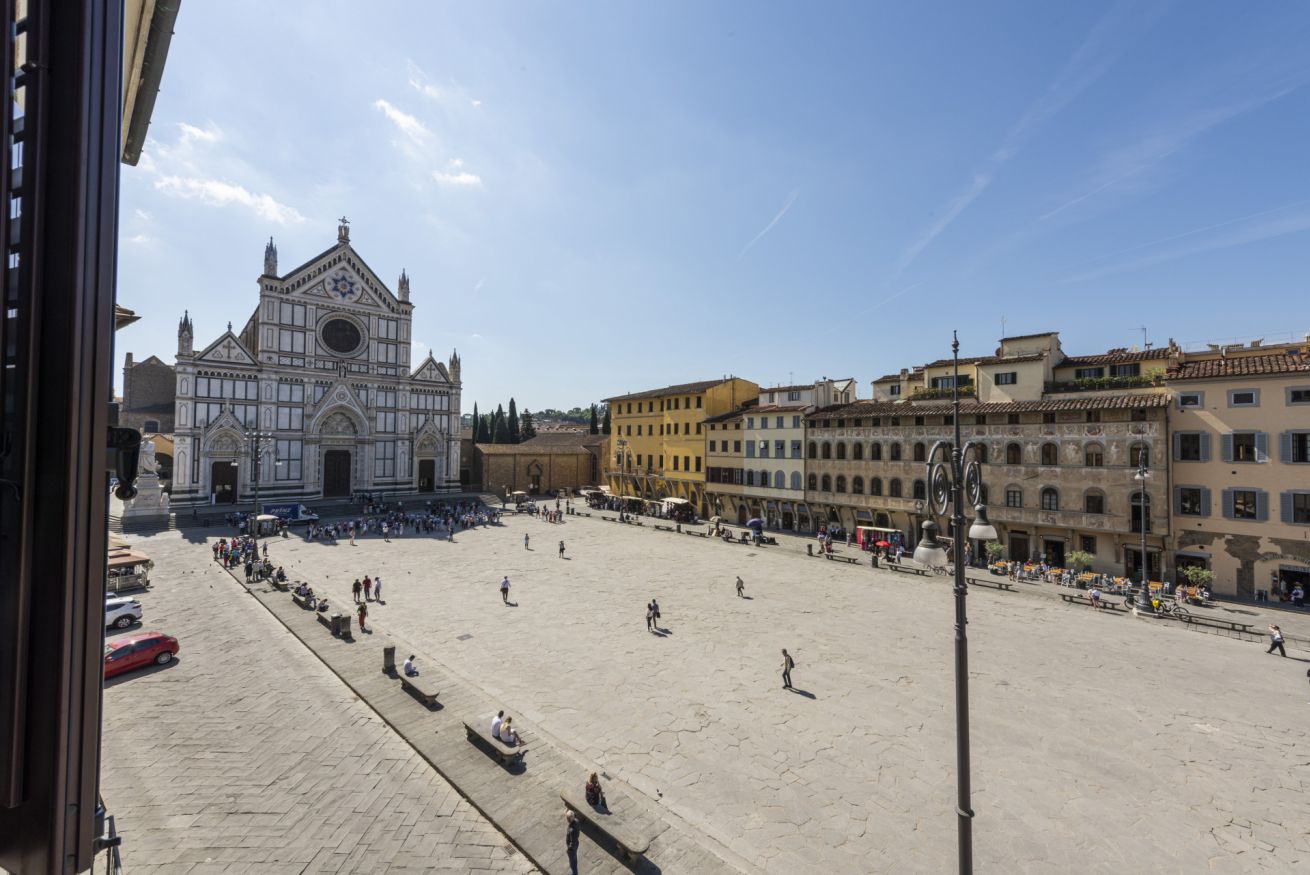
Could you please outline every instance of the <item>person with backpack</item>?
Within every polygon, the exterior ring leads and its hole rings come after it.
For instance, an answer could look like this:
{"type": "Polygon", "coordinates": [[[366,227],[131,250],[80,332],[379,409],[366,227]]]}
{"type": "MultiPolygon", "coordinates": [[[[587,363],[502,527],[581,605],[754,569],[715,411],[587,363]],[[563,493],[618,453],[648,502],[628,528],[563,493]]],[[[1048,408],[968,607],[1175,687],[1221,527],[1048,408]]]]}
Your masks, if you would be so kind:
{"type": "Polygon", "coordinates": [[[791,670],[795,668],[796,664],[794,660],[784,647],[781,652],[782,654],[782,676],[784,689],[793,689],[791,681],[791,670]]]}
{"type": "Polygon", "coordinates": [[[1284,646],[1284,637],[1279,626],[1275,625],[1269,625],[1270,643],[1267,653],[1272,654],[1276,648],[1284,658],[1287,656],[1284,646]]]}

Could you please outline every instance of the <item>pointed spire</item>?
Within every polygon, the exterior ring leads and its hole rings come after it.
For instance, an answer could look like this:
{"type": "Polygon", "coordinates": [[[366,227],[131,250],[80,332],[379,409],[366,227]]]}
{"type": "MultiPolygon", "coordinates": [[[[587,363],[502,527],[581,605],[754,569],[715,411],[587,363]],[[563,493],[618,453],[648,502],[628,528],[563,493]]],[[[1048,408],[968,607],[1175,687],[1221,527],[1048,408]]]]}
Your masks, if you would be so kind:
{"type": "Polygon", "coordinates": [[[277,276],[277,248],[271,235],[266,246],[264,257],[264,270],[263,272],[265,276],[277,276]]]}
{"type": "Polygon", "coordinates": [[[410,298],[410,283],[406,272],[403,268],[398,283],[398,292],[399,300],[403,302],[408,302],[410,298]]]}
{"type": "Polygon", "coordinates": [[[193,352],[193,328],[191,320],[189,318],[189,311],[184,311],[184,316],[179,320],[178,335],[178,355],[191,355],[193,352]]]}
{"type": "Polygon", "coordinates": [[[461,363],[457,351],[453,351],[448,364],[448,372],[451,380],[456,383],[460,382],[460,373],[461,363]]]}

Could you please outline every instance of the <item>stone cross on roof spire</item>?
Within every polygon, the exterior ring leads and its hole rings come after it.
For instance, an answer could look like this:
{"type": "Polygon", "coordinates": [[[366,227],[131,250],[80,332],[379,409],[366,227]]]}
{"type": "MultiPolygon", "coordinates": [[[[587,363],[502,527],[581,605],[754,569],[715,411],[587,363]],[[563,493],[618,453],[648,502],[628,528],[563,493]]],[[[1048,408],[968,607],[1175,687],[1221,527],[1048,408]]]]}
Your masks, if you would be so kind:
{"type": "Polygon", "coordinates": [[[344,216],[339,219],[338,236],[338,243],[349,243],[350,239],[349,232],[349,220],[344,216]]]}

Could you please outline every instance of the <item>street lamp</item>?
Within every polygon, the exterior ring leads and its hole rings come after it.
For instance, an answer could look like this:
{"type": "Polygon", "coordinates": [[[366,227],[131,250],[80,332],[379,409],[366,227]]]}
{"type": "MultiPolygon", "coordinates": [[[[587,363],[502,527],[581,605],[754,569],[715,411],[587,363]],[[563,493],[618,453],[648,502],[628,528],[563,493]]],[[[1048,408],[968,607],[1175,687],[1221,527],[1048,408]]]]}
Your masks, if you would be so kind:
{"type": "Polygon", "coordinates": [[[1137,502],[1139,513],[1139,527],[1141,535],[1140,556],[1140,588],[1134,603],[1134,616],[1153,616],[1148,578],[1147,545],[1148,515],[1149,511],[1146,499],[1146,489],[1150,473],[1147,468],[1148,453],[1144,446],[1139,452],[1139,466],[1133,477],[1138,487],[1137,502]]]}
{"type": "MultiPolygon", "coordinates": [[[[250,529],[253,536],[258,537],[259,496],[260,473],[262,454],[264,450],[274,445],[274,437],[272,433],[255,430],[246,430],[245,438],[250,454],[253,488],[253,506],[250,529]]],[[[282,461],[276,461],[274,465],[280,465],[282,461]]]]}
{"type": "Polygon", "coordinates": [[[976,518],[968,530],[967,538],[984,541],[997,539],[996,529],[988,520],[982,494],[981,445],[972,441],[962,445],[960,414],[958,336],[953,332],[952,348],[954,372],[952,391],[954,442],[938,440],[927,456],[927,507],[929,518],[922,526],[923,537],[915,548],[914,559],[924,567],[945,566],[947,555],[944,546],[937,536],[938,527],[932,516],[943,515],[950,506],[954,558],[955,638],[955,677],[957,740],[957,787],[958,863],[960,875],[972,875],[971,789],[968,705],[967,620],[966,608],[967,584],[961,541],[965,534],[965,501],[975,508],[976,518]]]}

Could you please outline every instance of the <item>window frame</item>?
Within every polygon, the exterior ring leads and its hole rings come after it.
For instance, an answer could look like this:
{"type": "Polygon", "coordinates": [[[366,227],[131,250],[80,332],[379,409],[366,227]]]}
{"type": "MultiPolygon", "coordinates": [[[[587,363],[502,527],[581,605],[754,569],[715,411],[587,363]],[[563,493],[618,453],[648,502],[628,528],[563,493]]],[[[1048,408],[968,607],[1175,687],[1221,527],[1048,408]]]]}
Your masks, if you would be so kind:
{"type": "Polygon", "coordinates": [[[1231,389],[1227,390],[1227,406],[1230,408],[1251,408],[1260,406],[1260,390],[1257,388],[1243,388],[1241,389],[1231,389]],[[1241,395],[1243,396],[1250,395],[1251,401],[1238,401],[1237,396],[1241,395]]]}

